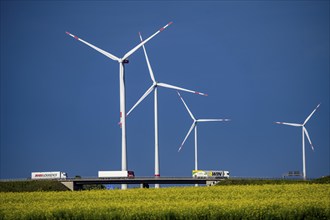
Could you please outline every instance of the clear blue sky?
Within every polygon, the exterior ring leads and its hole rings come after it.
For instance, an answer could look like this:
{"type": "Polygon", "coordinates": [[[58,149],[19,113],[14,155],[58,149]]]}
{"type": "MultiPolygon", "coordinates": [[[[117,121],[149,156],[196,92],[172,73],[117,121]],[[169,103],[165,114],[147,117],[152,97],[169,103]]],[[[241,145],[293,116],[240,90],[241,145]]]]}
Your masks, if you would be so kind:
{"type": "MultiPolygon", "coordinates": [[[[172,20],[171,26],[145,45],[157,80],[163,82],[207,93],[208,97],[181,93],[196,118],[231,118],[231,122],[199,124],[199,169],[229,170],[232,176],[267,177],[279,177],[287,171],[302,170],[301,129],[272,123],[278,121],[302,123],[318,103],[322,103],[306,126],[315,148],[315,153],[306,142],[307,177],[318,177],[329,174],[329,1],[193,1],[189,2],[115,1],[68,1],[1,1],[1,178],[26,178],[33,171],[66,171],[71,176],[97,176],[97,170],[121,170],[121,131],[118,125],[119,117],[119,95],[118,64],[64,33],[68,31],[93,44],[119,57],[139,43],[138,31],[146,38],[172,20]]],[[[181,152],[177,151],[192,122],[176,92],[159,88],[160,176],[190,176],[194,165],[194,139],[192,134],[181,152]]],[[[127,136],[128,168],[135,171],[137,176],[154,176],[154,164],[153,97],[149,96],[127,119],[127,136]]],[[[142,48],[130,57],[130,63],[126,65],[127,111],[151,84],[142,48]]]]}

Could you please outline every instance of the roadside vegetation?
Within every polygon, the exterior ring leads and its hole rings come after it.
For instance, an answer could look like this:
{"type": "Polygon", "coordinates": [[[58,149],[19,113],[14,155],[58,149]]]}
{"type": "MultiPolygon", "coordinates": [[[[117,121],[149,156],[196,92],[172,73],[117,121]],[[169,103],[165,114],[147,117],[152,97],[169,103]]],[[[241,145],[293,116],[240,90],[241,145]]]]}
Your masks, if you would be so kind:
{"type": "Polygon", "coordinates": [[[45,191],[68,191],[68,189],[58,181],[44,180],[40,181],[34,181],[31,180],[27,181],[8,181],[0,182],[0,192],[26,192],[45,191]]]}
{"type": "Polygon", "coordinates": [[[216,185],[255,185],[274,184],[276,185],[281,184],[298,184],[296,183],[303,184],[311,184],[315,183],[322,184],[326,184],[326,183],[330,184],[330,176],[326,176],[319,178],[310,180],[294,179],[251,179],[245,178],[239,179],[241,178],[236,178],[226,179],[221,181],[216,185]]]}

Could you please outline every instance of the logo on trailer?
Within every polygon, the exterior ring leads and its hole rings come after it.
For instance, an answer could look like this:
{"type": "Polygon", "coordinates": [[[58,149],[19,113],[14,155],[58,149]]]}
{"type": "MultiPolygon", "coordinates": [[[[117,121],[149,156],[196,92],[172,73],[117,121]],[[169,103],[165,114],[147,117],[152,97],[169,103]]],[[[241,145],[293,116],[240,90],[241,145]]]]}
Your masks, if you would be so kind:
{"type": "Polygon", "coordinates": [[[212,176],[220,177],[223,176],[223,173],[218,171],[213,171],[212,174],[212,176]]]}

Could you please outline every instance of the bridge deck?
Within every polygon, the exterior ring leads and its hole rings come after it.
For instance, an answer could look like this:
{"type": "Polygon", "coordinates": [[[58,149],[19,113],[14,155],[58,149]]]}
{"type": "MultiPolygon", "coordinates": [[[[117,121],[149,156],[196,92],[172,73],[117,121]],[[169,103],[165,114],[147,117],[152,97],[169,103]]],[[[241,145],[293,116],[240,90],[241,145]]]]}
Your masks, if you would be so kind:
{"type": "Polygon", "coordinates": [[[60,183],[61,182],[72,190],[75,190],[80,188],[84,185],[97,184],[207,184],[207,182],[212,181],[219,181],[225,178],[204,178],[204,179],[188,177],[136,177],[134,178],[92,178],[72,179],[60,180],[60,183]]]}

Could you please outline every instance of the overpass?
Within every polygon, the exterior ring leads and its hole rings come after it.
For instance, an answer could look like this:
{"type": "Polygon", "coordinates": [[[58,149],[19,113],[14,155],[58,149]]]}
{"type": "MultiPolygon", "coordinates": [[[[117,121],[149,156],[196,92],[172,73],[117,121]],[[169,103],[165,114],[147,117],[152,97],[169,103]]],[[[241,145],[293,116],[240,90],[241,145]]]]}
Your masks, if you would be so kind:
{"type": "Polygon", "coordinates": [[[71,179],[59,180],[60,182],[72,191],[82,189],[83,185],[102,184],[158,184],[208,184],[208,185],[226,178],[207,178],[201,179],[189,177],[136,177],[134,178],[91,178],[71,179]]]}

